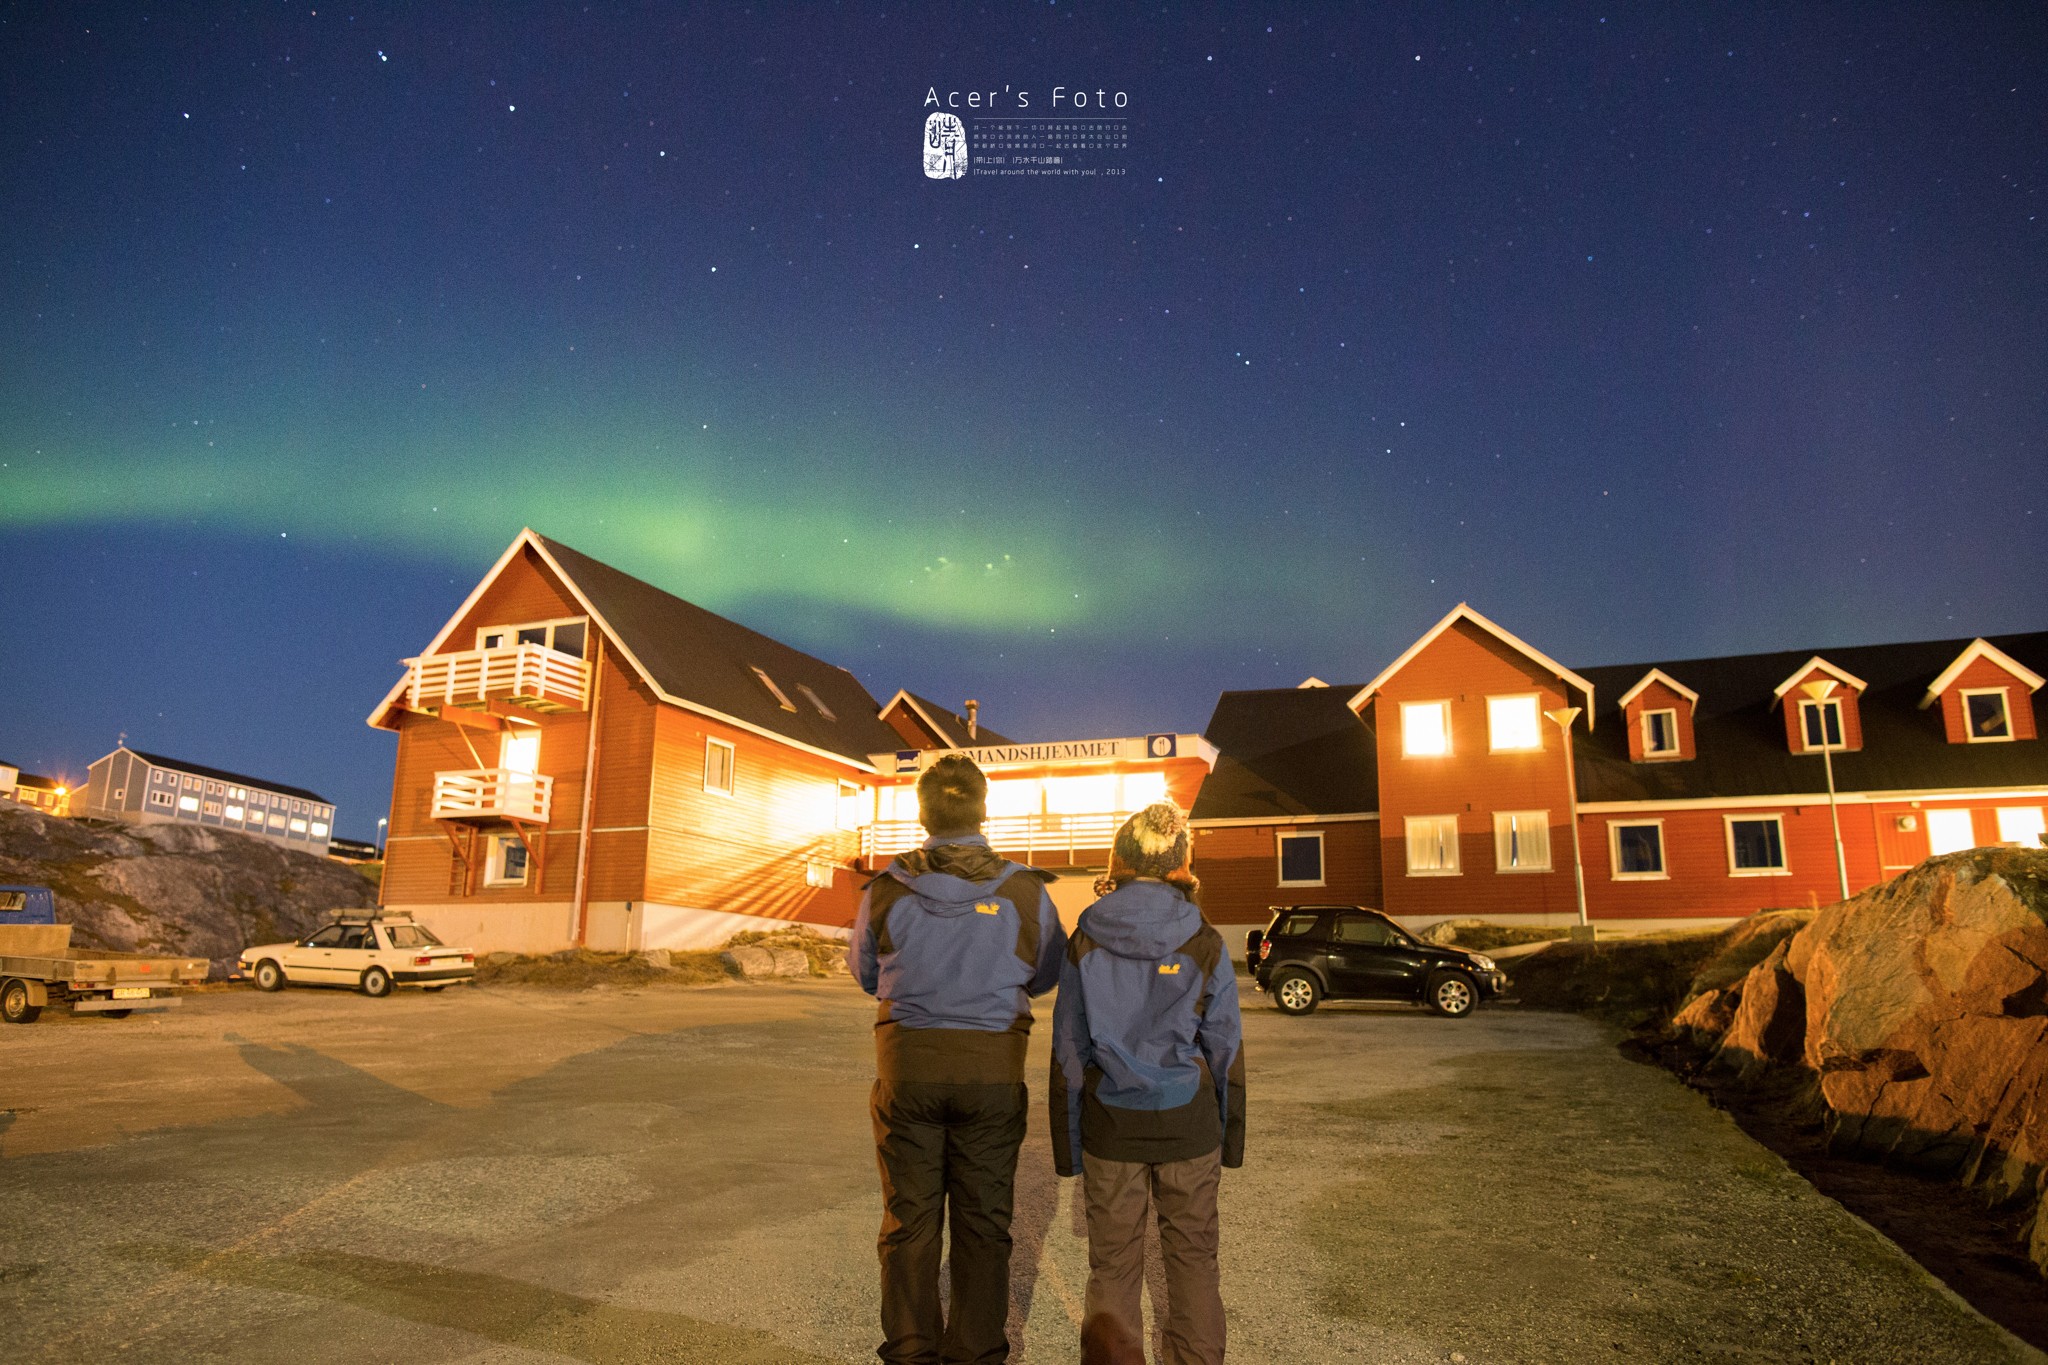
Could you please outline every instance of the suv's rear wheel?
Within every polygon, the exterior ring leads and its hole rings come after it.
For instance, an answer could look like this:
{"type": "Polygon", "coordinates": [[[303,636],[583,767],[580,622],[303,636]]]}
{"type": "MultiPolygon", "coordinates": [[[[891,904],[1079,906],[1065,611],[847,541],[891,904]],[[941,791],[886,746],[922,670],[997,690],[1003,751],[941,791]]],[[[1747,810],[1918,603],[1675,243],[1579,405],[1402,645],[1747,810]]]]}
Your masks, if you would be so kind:
{"type": "Polygon", "coordinates": [[[1446,1017],[1463,1017],[1470,1014],[1478,1001],[1477,989],[1470,977],[1459,971],[1442,971],[1432,975],[1427,985],[1426,998],[1428,1006],[1435,1012],[1446,1017]]]}
{"type": "Polygon", "coordinates": [[[1318,1006],[1322,993],[1314,977],[1299,971],[1288,971],[1281,973],[1271,988],[1271,995],[1278,1009],[1284,1013],[1297,1016],[1309,1014],[1318,1006]]]}

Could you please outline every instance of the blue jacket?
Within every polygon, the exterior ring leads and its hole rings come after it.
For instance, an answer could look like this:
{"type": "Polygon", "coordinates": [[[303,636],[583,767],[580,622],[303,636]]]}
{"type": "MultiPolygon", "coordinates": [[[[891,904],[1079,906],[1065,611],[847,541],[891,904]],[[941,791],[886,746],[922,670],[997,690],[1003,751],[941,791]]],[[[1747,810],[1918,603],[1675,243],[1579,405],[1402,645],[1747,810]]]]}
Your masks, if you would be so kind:
{"type": "Polygon", "coordinates": [[[878,1077],[963,1084],[1022,1081],[1024,1046],[1032,1024],[1030,997],[1047,992],[1057,981],[1067,939],[1045,885],[1052,875],[999,857],[979,834],[928,840],[920,850],[897,857],[866,889],[853,930],[848,966],[863,989],[880,1000],[876,1029],[878,1077]]]}
{"type": "Polygon", "coordinates": [[[1180,890],[1163,882],[1134,879],[1084,911],[1067,946],[1054,1013],[1050,1106],[1056,1168],[1063,1177],[1078,1174],[1083,1153],[1109,1160],[1157,1163],[1199,1157],[1222,1147],[1222,1164],[1233,1168],[1242,1164],[1245,1107],[1241,1023],[1234,969],[1221,937],[1180,890]]]}

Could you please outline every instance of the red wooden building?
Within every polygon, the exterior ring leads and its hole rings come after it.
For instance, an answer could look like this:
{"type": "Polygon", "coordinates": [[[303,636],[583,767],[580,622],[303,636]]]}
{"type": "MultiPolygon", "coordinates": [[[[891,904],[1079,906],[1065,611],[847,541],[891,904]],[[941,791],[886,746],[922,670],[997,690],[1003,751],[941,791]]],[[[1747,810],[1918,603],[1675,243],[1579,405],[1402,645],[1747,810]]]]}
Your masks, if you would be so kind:
{"type": "Polygon", "coordinates": [[[1565,924],[1579,918],[1578,860],[1588,919],[1623,928],[1730,919],[1763,908],[1827,903],[1892,876],[1931,855],[1987,843],[2038,843],[2048,800],[2048,748],[2038,741],[2032,700],[2048,667],[2048,633],[1572,670],[1462,604],[1367,685],[1224,693],[1206,733],[1222,755],[1195,806],[1196,853],[1212,921],[1262,923],[1271,904],[1336,902],[1373,904],[1413,925],[1459,916],[1565,924]]]}

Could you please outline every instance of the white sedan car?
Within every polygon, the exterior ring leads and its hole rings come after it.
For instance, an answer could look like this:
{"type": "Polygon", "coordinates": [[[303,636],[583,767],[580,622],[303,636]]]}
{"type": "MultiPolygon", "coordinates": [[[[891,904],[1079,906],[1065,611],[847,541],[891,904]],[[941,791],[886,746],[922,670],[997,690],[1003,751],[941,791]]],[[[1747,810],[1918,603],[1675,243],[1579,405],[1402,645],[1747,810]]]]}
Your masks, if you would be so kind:
{"type": "Polygon", "coordinates": [[[372,997],[387,996],[399,985],[418,985],[428,990],[440,990],[453,983],[472,980],[476,971],[474,953],[441,944],[431,931],[408,917],[343,916],[304,940],[249,947],[240,954],[239,967],[262,991],[278,991],[288,985],[335,985],[355,988],[372,997]]]}

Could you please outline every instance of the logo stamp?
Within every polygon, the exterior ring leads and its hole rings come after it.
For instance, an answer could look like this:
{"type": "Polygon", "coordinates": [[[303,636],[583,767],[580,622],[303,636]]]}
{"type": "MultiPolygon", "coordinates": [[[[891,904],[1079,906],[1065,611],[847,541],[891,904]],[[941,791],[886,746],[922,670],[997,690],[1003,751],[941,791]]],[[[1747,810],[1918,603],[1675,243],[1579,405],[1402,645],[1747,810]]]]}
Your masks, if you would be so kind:
{"type": "Polygon", "coordinates": [[[1157,969],[1159,975],[1178,975],[1181,971],[1181,964],[1177,962],[1168,964],[1160,964],[1157,969]]]}
{"type": "Polygon", "coordinates": [[[931,179],[960,179],[966,176],[968,165],[968,149],[965,129],[960,117],[942,111],[930,114],[925,120],[922,153],[924,174],[931,179]]]}
{"type": "Polygon", "coordinates": [[[978,914],[991,915],[998,915],[1000,908],[999,902],[980,902],[975,905],[975,910],[978,914]]]}

